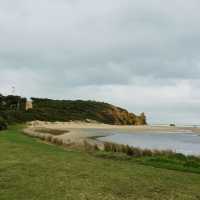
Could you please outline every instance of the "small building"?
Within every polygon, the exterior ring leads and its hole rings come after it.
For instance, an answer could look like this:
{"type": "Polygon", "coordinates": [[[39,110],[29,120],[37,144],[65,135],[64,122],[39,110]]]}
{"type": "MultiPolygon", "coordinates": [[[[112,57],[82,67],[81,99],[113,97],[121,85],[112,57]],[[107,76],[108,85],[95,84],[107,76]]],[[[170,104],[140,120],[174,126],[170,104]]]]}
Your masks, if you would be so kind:
{"type": "Polygon", "coordinates": [[[28,110],[33,108],[33,104],[31,100],[27,100],[26,102],[25,109],[28,110]]]}

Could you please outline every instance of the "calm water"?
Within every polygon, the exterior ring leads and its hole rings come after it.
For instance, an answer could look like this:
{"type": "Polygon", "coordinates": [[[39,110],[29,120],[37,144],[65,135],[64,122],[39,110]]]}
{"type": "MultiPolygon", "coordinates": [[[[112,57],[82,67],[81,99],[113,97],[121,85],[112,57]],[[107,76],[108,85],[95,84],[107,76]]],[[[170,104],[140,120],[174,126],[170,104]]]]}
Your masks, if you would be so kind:
{"type": "Polygon", "coordinates": [[[177,152],[178,153],[182,153],[186,155],[200,155],[200,135],[199,135],[192,133],[139,133],[129,134],[125,133],[121,134],[120,133],[116,133],[108,136],[99,138],[99,140],[104,141],[112,142],[121,144],[125,144],[136,147],[152,149],[165,150],[169,150],[169,149],[177,152]]]}

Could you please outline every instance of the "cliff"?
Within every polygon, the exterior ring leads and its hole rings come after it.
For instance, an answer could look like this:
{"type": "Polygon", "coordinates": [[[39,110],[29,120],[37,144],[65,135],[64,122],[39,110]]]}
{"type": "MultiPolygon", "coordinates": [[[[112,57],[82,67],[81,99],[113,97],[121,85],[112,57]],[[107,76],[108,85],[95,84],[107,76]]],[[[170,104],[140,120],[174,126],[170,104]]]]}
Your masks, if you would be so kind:
{"type": "Polygon", "coordinates": [[[126,110],[104,102],[88,101],[78,100],[74,101],[68,100],[58,100],[44,99],[32,98],[33,103],[33,107],[32,112],[37,114],[40,113],[39,120],[60,121],[81,120],[85,120],[89,119],[98,121],[103,123],[121,125],[142,125],[146,124],[146,118],[143,112],[140,116],[130,113],[126,110]]]}

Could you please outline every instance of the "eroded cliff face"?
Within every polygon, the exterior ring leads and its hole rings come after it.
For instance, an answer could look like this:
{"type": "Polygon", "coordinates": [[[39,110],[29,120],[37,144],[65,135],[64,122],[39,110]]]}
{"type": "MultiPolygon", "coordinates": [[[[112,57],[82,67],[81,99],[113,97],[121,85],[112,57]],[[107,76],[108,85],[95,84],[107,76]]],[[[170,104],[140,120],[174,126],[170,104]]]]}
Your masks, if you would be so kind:
{"type": "Polygon", "coordinates": [[[132,113],[130,113],[126,110],[121,108],[110,105],[111,106],[103,110],[99,114],[99,116],[103,119],[101,120],[106,120],[108,124],[109,123],[119,125],[143,125],[147,124],[146,119],[146,117],[144,113],[143,113],[139,116],[136,115],[132,113]]]}

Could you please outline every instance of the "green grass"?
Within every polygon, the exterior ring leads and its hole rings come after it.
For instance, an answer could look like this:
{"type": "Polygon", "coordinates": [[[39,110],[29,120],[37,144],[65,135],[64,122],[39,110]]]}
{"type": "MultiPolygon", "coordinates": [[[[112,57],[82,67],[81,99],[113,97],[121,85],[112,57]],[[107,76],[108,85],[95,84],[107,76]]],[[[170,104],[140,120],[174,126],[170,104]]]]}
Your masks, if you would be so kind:
{"type": "Polygon", "coordinates": [[[151,199],[156,200],[196,200],[200,199],[200,174],[196,173],[178,171],[148,166],[150,162],[145,164],[145,160],[139,162],[128,157],[125,159],[105,159],[102,157],[92,155],[85,152],[81,152],[74,150],[66,150],[56,146],[43,143],[39,140],[26,136],[21,133],[21,126],[15,126],[6,131],[0,132],[0,200],[82,200],[132,200],[136,199],[143,200],[151,199]]]}
{"type": "Polygon", "coordinates": [[[195,173],[200,174],[200,158],[195,157],[191,156],[185,156],[181,154],[177,154],[165,155],[165,154],[150,156],[143,156],[135,157],[127,156],[127,155],[123,153],[103,152],[99,151],[97,152],[91,152],[94,156],[106,159],[119,160],[128,160],[132,162],[149,166],[152,166],[156,168],[161,168],[173,170],[195,173]]]}
{"type": "Polygon", "coordinates": [[[191,172],[200,174],[200,157],[188,155],[188,156],[168,150],[154,150],[137,148],[126,145],[123,145],[114,143],[110,143],[108,142],[104,143],[104,147],[105,147],[104,151],[95,151],[99,149],[97,148],[99,147],[94,148],[94,146],[86,142],[85,143],[85,149],[92,153],[96,156],[98,157],[111,159],[118,160],[130,160],[134,162],[137,162],[141,164],[152,166],[159,168],[171,169],[176,170],[188,172],[191,172]]]}

